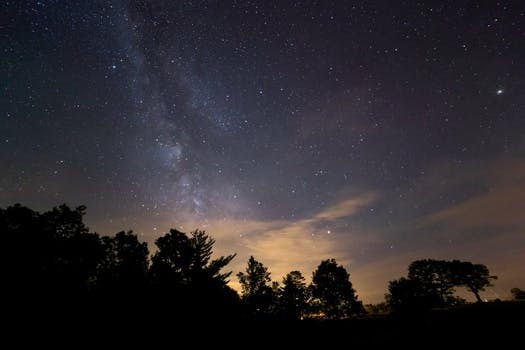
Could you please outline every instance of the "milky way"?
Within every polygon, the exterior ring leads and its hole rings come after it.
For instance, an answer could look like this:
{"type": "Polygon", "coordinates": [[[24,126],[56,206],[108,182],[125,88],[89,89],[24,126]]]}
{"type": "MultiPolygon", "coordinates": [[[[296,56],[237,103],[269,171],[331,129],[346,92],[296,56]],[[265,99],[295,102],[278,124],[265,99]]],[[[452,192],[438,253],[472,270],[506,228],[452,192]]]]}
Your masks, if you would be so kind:
{"type": "Polygon", "coordinates": [[[501,279],[484,297],[506,297],[511,287],[523,287],[525,280],[519,269],[525,253],[525,220],[520,210],[525,199],[525,3],[519,1],[480,3],[468,1],[417,2],[364,1],[260,1],[4,1],[1,24],[0,163],[0,207],[19,202],[41,211],[61,203],[88,205],[87,224],[104,235],[131,228],[150,244],[172,226],[188,230],[203,228],[216,238],[218,253],[238,252],[231,269],[242,270],[250,254],[268,265],[275,281],[294,268],[308,275],[322,259],[334,257],[348,268],[359,295],[367,302],[381,301],[388,281],[405,274],[408,263],[417,258],[456,258],[485,264],[501,279]]]}

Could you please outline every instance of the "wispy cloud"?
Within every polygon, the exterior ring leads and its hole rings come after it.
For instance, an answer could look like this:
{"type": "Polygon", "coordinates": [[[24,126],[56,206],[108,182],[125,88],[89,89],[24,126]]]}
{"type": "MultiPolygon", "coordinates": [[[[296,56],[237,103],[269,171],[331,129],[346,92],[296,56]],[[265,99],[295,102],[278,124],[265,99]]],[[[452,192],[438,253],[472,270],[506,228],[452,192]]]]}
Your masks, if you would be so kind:
{"type": "MultiPolygon", "coordinates": [[[[378,194],[372,193],[361,193],[350,198],[346,197],[322,209],[310,218],[297,220],[243,220],[225,217],[217,219],[209,219],[204,223],[193,222],[187,219],[185,227],[189,228],[198,227],[210,230],[210,234],[216,239],[216,254],[224,254],[237,253],[237,257],[232,261],[230,268],[236,273],[245,269],[249,256],[252,255],[267,266],[272,274],[273,280],[280,281],[285,274],[293,270],[301,270],[307,278],[323,259],[336,258],[339,263],[349,265],[352,261],[352,254],[349,248],[353,246],[358,248],[364,241],[372,239],[369,235],[362,235],[357,232],[347,231],[347,226],[341,226],[341,220],[351,218],[376,200],[378,194]]],[[[237,279],[232,277],[231,282],[233,286],[237,286],[237,279]]]]}
{"type": "Polygon", "coordinates": [[[427,225],[443,224],[449,229],[460,230],[483,229],[494,227],[504,231],[519,229],[525,229],[525,219],[523,215],[523,203],[525,203],[525,162],[518,159],[509,159],[488,166],[483,176],[489,180],[490,187],[485,191],[469,198],[462,202],[447,207],[423,218],[421,224],[427,225]]]}
{"type": "Polygon", "coordinates": [[[385,291],[388,280],[399,277],[405,273],[407,265],[413,260],[425,258],[466,260],[487,265],[491,272],[499,276],[495,286],[486,292],[486,297],[508,297],[510,288],[525,285],[525,276],[516,266],[522,265],[525,260],[525,219],[522,208],[525,201],[525,163],[522,158],[512,157],[499,157],[483,163],[471,163],[455,168],[441,164],[436,166],[416,184],[410,196],[406,198],[403,211],[407,219],[405,223],[400,222],[386,231],[384,236],[393,237],[398,241],[396,248],[376,257],[369,263],[355,269],[355,276],[368,276],[374,282],[364,283],[364,293],[374,299],[380,296],[371,286],[383,284],[385,291]],[[458,202],[442,203],[447,193],[462,187],[468,195],[458,202]],[[427,209],[409,211],[409,205],[424,203],[427,209]],[[403,274],[393,275],[387,279],[389,272],[403,271],[403,274]]]}
{"type": "MultiPolygon", "coordinates": [[[[517,267],[525,261],[525,216],[521,215],[525,199],[525,162],[520,158],[500,157],[484,163],[472,163],[454,167],[444,164],[437,164],[408,189],[400,189],[405,195],[401,197],[396,191],[378,193],[367,191],[347,193],[309,217],[296,220],[262,220],[255,217],[243,219],[223,211],[199,221],[190,213],[177,213],[161,222],[156,219],[157,229],[154,233],[149,228],[133,226],[140,232],[151,232],[143,237],[152,244],[154,239],[174,226],[186,232],[197,228],[207,230],[216,241],[215,254],[238,254],[228,267],[235,273],[245,270],[248,257],[252,255],[268,267],[274,280],[278,281],[291,270],[299,269],[308,279],[322,259],[335,258],[347,268],[360,297],[366,302],[380,302],[387,290],[388,281],[405,275],[408,264],[412,261],[424,258],[469,260],[473,262],[486,264],[492,272],[500,277],[493,288],[486,293],[487,297],[507,297],[511,288],[525,286],[525,276],[517,267]],[[446,202],[447,194],[459,188],[469,188],[464,197],[455,202],[446,202]],[[185,223],[181,227],[175,223],[185,223]]],[[[237,277],[231,276],[231,285],[238,288],[237,277]]]]}
{"type": "Polygon", "coordinates": [[[517,266],[523,265],[525,258],[525,215],[523,215],[523,203],[525,203],[525,161],[521,158],[505,157],[484,165],[483,172],[474,173],[480,168],[476,167],[464,170],[464,180],[477,181],[487,184],[486,190],[473,195],[461,202],[447,206],[420,218],[417,231],[424,232],[435,229],[434,241],[439,243],[435,250],[442,250],[442,255],[451,258],[461,258],[488,265],[491,271],[500,277],[496,283],[495,288],[488,291],[498,297],[507,297],[511,288],[525,285],[525,275],[517,266]]]}
{"type": "Polygon", "coordinates": [[[335,220],[346,217],[351,216],[355,214],[360,210],[368,206],[377,198],[377,194],[370,192],[351,198],[345,199],[323,210],[314,216],[313,221],[322,220],[335,220]]]}

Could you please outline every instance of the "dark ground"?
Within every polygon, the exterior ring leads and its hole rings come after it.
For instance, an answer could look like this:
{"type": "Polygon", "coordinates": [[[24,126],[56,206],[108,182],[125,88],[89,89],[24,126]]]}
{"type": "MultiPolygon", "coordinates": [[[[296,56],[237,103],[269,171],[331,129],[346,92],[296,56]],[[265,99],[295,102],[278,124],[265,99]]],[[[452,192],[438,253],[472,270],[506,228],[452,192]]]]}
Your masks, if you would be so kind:
{"type": "Polygon", "coordinates": [[[523,345],[525,337],[525,302],[501,302],[495,303],[472,304],[453,309],[433,310],[423,315],[413,317],[369,316],[358,319],[334,321],[308,321],[297,324],[280,324],[268,325],[267,332],[275,335],[276,339],[282,339],[290,343],[296,342],[303,347],[315,346],[322,348],[344,348],[352,345],[373,346],[406,346],[424,349],[462,346],[468,349],[492,347],[498,349],[508,345],[519,348],[523,345]]]}
{"type": "Polygon", "coordinates": [[[433,310],[421,315],[410,317],[376,316],[372,315],[350,320],[310,320],[295,322],[258,321],[232,321],[226,317],[221,320],[183,320],[170,313],[157,312],[139,316],[131,313],[122,318],[115,315],[106,314],[100,318],[88,312],[84,315],[49,311],[34,315],[26,314],[11,318],[4,330],[5,334],[16,339],[18,345],[29,344],[48,344],[75,348],[88,346],[105,347],[109,345],[121,347],[144,345],[149,348],[161,343],[163,348],[183,349],[194,348],[237,348],[248,349],[271,348],[298,348],[341,349],[358,346],[418,348],[422,349],[447,347],[471,349],[478,348],[503,348],[509,346],[519,349],[525,335],[525,302],[493,302],[480,304],[472,304],[452,309],[433,310]]]}

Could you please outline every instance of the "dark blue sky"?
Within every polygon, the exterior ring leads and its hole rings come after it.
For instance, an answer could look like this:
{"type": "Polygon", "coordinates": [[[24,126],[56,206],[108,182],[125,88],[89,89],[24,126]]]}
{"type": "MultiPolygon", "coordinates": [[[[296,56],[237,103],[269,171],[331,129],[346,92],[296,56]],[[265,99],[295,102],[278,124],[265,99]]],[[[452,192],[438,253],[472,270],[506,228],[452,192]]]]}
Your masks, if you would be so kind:
{"type": "Polygon", "coordinates": [[[239,254],[231,266],[236,271],[243,269],[250,254],[269,266],[275,280],[294,268],[308,275],[322,259],[334,257],[346,266],[363,301],[381,301],[388,281],[405,274],[408,263],[417,258],[457,258],[485,264],[501,278],[485,298],[506,297],[511,287],[523,287],[525,280],[521,268],[525,252],[525,221],[520,210],[525,199],[525,4],[521,1],[482,2],[462,1],[304,1],[39,1],[4,1],[0,25],[1,44],[0,203],[2,207],[18,202],[41,211],[61,203],[87,205],[89,227],[105,235],[132,228],[150,243],[170,227],[204,228],[216,239],[218,252],[239,254]]]}

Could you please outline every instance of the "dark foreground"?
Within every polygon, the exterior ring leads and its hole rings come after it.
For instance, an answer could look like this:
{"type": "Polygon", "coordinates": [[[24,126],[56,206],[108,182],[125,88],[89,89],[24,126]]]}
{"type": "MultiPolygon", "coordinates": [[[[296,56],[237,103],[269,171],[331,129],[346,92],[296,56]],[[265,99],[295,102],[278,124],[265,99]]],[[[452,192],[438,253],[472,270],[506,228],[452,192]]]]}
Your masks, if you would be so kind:
{"type": "Polygon", "coordinates": [[[35,315],[30,313],[11,315],[6,335],[16,337],[19,346],[29,343],[64,345],[74,348],[81,346],[133,345],[162,343],[164,348],[186,349],[191,348],[236,348],[249,349],[289,347],[295,349],[300,348],[341,349],[356,345],[363,346],[391,346],[416,347],[420,349],[464,346],[468,349],[489,347],[500,348],[504,346],[522,344],[525,333],[525,302],[496,302],[492,303],[473,304],[453,309],[434,310],[413,317],[367,316],[358,319],[333,321],[327,320],[308,320],[295,322],[234,320],[225,315],[224,319],[179,319],[175,314],[159,312],[147,315],[130,312],[124,317],[110,314],[98,315],[87,310],[85,314],[69,313],[64,310],[57,312],[50,310],[35,315]]]}

